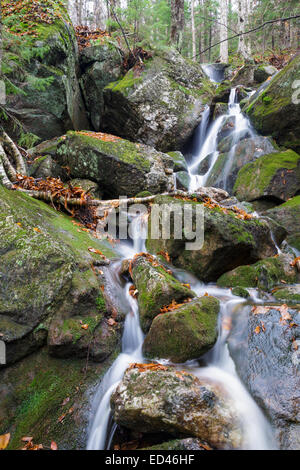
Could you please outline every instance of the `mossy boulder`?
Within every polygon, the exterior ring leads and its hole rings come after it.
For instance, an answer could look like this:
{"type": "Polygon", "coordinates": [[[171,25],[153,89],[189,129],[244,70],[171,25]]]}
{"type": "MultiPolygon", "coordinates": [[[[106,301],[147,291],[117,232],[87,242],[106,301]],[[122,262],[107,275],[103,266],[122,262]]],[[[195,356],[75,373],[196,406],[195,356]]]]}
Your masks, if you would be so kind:
{"type": "Polygon", "coordinates": [[[161,211],[171,209],[170,222],[170,237],[162,239],[162,234],[155,234],[155,239],[152,233],[152,224],[157,224],[155,217],[149,217],[147,247],[150,252],[156,254],[162,251],[168,252],[172,262],[175,266],[191,271],[201,280],[208,282],[215,281],[225,272],[238,266],[251,263],[276,254],[276,249],[271,239],[270,231],[267,224],[254,218],[249,220],[242,220],[229,210],[223,211],[221,206],[213,208],[205,207],[196,209],[202,204],[191,200],[186,201],[164,196],[157,196],[154,201],[159,207],[161,211]],[[204,210],[204,222],[200,216],[198,222],[198,245],[187,250],[186,244],[192,241],[192,235],[176,224],[176,239],[174,239],[174,222],[176,213],[182,214],[186,204],[186,211],[190,210],[194,234],[196,229],[196,211],[204,210]],[[203,246],[199,247],[202,241],[203,234],[203,246]]]}
{"type": "Polygon", "coordinates": [[[154,265],[142,256],[134,257],[131,267],[132,277],[134,284],[138,291],[138,301],[141,326],[144,332],[148,331],[154,318],[160,314],[160,309],[170,304],[173,300],[179,303],[187,299],[195,297],[195,294],[187,287],[183,285],[162,267],[154,265]]]}
{"type": "Polygon", "coordinates": [[[274,220],[285,228],[289,236],[300,233],[300,194],[290,199],[283,204],[272,209],[267,210],[264,215],[274,220]]]}
{"type": "Polygon", "coordinates": [[[266,64],[265,66],[265,64],[258,66],[254,71],[254,80],[258,83],[262,83],[277,73],[277,69],[274,66],[266,64]]]}
{"type": "Polygon", "coordinates": [[[225,189],[231,194],[239,171],[247,164],[254,161],[263,155],[276,151],[271,141],[266,137],[257,136],[252,138],[244,138],[247,134],[245,135],[241,135],[238,137],[243,139],[233,146],[236,135],[231,135],[221,141],[218,148],[221,153],[216,162],[211,170],[207,180],[207,185],[225,189]]]}
{"type": "Polygon", "coordinates": [[[248,389],[251,395],[265,413],[271,422],[277,442],[277,446],[283,450],[300,450],[299,433],[300,429],[299,398],[299,376],[298,372],[299,364],[300,328],[300,315],[298,309],[288,308],[278,305],[260,305],[261,309],[252,309],[250,305],[240,309],[233,319],[232,327],[228,339],[230,354],[235,363],[237,373],[248,389]]]}
{"type": "Polygon", "coordinates": [[[219,305],[218,300],[213,297],[206,296],[200,299],[194,300],[170,312],[159,314],[153,321],[150,330],[145,339],[143,351],[147,358],[164,358],[176,363],[182,363],[188,360],[196,359],[212,348],[217,339],[218,333],[217,325],[218,321],[219,305]]]}
{"type": "Polygon", "coordinates": [[[102,43],[87,47],[82,50],[79,57],[79,61],[81,69],[80,85],[83,92],[84,99],[93,129],[99,131],[103,125],[102,118],[104,110],[104,104],[103,91],[106,85],[119,79],[122,74],[122,68],[123,58],[120,49],[110,40],[105,37],[102,43]]]}
{"type": "Polygon", "coordinates": [[[97,240],[73,225],[70,218],[59,213],[45,204],[19,192],[9,191],[0,185],[0,235],[1,280],[0,287],[0,319],[2,338],[6,342],[7,364],[11,363],[30,353],[45,343],[52,319],[57,318],[70,318],[77,315],[85,317],[97,317],[99,325],[107,311],[106,304],[100,287],[104,283],[96,275],[91,267],[98,256],[90,252],[88,248],[96,248],[109,257],[115,256],[108,243],[97,240]]]}
{"type": "Polygon", "coordinates": [[[172,152],[168,152],[168,155],[173,159],[174,163],[174,172],[184,171],[188,171],[187,163],[186,162],[185,158],[181,152],[179,151],[174,151],[172,152]]]}
{"type": "MultiPolygon", "coordinates": [[[[22,45],[23,54],[28,58],[21,63],[22,75],[25,75],[24,83],[20,83],[20,66],[12,66],[8,77],[15,85],[22,88],[23,93],[7,95],[7,105],[10,111],[24,126],[27,132],[30,132],[44,140],[61,135],[68,129],[75,129],[90,128],[77,77],[78,61],[78,48],[74,29],[69,18],[64,4],[51,1],[48,12],[45,17],[49,16],[49,11],[54,12],[54,17],[47,22],[39,14],[35,34],[31,36],[32,31],[29,31],[22,45]],[[40,80],[40,85],[34,84],[36,78],[40,80]]],[[[22,20],[24,9],[19,9],[5,21],[10,20],[9,27],[13,29],[17,23],[21,23],[26,31],[27,26],[22,20]]],[[[32,17],[37,16],[36,11],[44,7],[43,2],[40,0],[31,5],[28,3],[25,8],[32,9],[32,17]]],[[[8,40],[6,52],[7,58],[14,57],[8,40]]]]}
{"type": "Polygon", "coordinates": [[[250,297],[250,295],[246,288],[240,287],[234,287],[232,290],[232,294],[239,297],[246,298],[250,297]]]}
{"type": "Polygon", "coordinates": [[[242,441],[242,433],[234,404],[220,385],[204,379],[199,379],[190,373],[182,372],[169,368],[154,370],[141,370],[137,368],[127,369],[121,382],[111,397],[111,405],[114,419],[117,423],[130,429],[146,433],[165,432],[176,437],[185,435],[198,438],[207,442],[211,447],[221,449],[240,448],[242,441]]]}
{"type": "Polygon", "coordinates": [[[289,304],[291,304],[296,303],[300,305],[300,285],[298,284],[294,286],[289,286],[283,287],[277,290],[273,294],[276,300],[289,304]]]}
{"type": "Polygon", "coordinates": [[[186,171],[179,171],[178,173],[177,171],[175,175],[176,179],[176,188],[181,190],[188,191],[190,186],[191,178],[188,172],[186,171]]]}
{"type": "Polygon", "coordinates": [[[252,201],[261,198],[271,198],[281,201],[285,201],[297,194],[300,189],[300,156],[292,150],[288,150],[283,152],[273,153],[259,157],[258,159],[251,163],[246,164],[239,172],[234,187],[234,193],[239,200],[252,201]]]}
{"type": "Polygon", "coordinates": [[[127,196],[133,196],[142,191],[147,190],[154,194],[168,190],[173,187],[173,161],[171,157],[152,148],[141,144],[136,144],[120,138],[100,133],[74,132],[70,131],[57,148],[56,160],[62,166],[68,166],[70,170],[70,176],[74,178],[85,178],[98,183],[105,195],[110,197],[127,196]]]}
{"type": "Polygon", "coordinates": [[[297,91],[295,85],[299,71],[300,63],[300,55],[297,55],[289,64],[280,71],[258,95],[254,96],[246,106],[244,110],[248,115],[257,131],[264,135],[272,135],[279,145],[292,149],[300,153],[300,105],[297,91]]]}
{"type": "Polygon", "coordinates": [[[143,143],[154,147],[162,151],[178,150],[189,137],[201,120],[204,104],[208,99],[209,95],[207,89],[202,84],[208,82],[198,64],[182,57],[178,52],[172,49],[167,48],[163,50],[154,50],[152,58],[146,61],[143,69],[131,69],[121,80],[108,84],[104,90],[105,109],[103,119],[103,130],[130,140],[143,143]]]}
{"type": "Polygon", "coordinates": [[[8,450],[18,450],[25,446],[21,439],[25,436],[32,436],[35,444],[42,444],[47,450],[53,440],[57,443],[59,450],[84,450],[86,446],[89,420],[91,409],[91,398],[104,374],[115,358],[115,354],[104,363],[98,364],[91,361],[87,363],[86,358],[78,359],[74,357],[67,359],[60,359],[49,356],[47,348],[45,347],[9,367],[0,370],[0,434],[10,432],[11,438],[8,450]]]}
{"type": "Polygon", "coordinates": [[[281,284],[281,281],[292,284],[297,281],[297,270],[290,264],[292,260],[291,255],[281,254],[279,256],[262,260],[252,265],[244,266],[240,266],[229,272],[224,274],[218,279],[217,284],[220,287],[236,287],[253,288],[257,287],[263,290],[270,291],[275,286],[281,284]]]}

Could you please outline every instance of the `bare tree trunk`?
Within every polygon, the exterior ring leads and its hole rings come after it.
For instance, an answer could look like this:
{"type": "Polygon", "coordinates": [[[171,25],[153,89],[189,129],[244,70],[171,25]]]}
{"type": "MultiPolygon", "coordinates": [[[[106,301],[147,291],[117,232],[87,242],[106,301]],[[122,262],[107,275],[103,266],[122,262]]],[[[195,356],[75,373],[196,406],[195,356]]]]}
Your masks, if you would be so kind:
{"type": "Polygon", "coordinates": [[[182,48],[183,39],[184,21],[184,0],[171,0],[171,42],[176,45],[176,47],[180,52],[182,48]]]}
{"type": "Polygon", "coordinates": [[[196,57],[196,39],[195,20],[195,9],[194,0],[191,0],[191,17],[192,35],[192,56],[193,60],[196,60],[195,55],[196,57]]]}
{"type": "MultiPolygon", "coordinates": [[[[220,41],[224,41],[227,37],[228,17],[228,5],[227,0],[221,0],[220,5],[220,41]]],[[[221,43],[220,48],[220,58],[221,62],[228,63],[228,41],[226,41],[221,43]]]]}
{"type": "Polygon", "coordinates": [[[239,32],[241,35],[239,38],[239,51],[242,55],[244,59],[249,60],[251,56],[250,57],[251,52],[248,43],[247,45],[247,40],[243,33],[245,32],[247,28],[246,28],[248,21],[248,7],[247,0],[238,0],[238,16],[239,28],[239,32]]]}

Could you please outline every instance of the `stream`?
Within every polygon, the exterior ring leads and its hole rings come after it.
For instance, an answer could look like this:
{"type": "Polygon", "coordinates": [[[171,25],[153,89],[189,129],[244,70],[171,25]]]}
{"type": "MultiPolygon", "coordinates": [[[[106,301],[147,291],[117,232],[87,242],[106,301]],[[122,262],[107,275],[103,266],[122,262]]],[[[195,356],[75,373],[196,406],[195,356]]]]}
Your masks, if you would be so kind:
{"type": "MultiPolygon", "coordinates": [[[[229,333],[231,320],[237,313],[242,314],[243,310],[250,303],[254,304],[261,303],[257,293],[253,288],[249,301],[231,294],[231,290],[218,288],[211,284],[205,285],[188,273],[172,266],[173,275],[182,283],[189,283],[192,289],[198,296],[202,296],[206,293],[220,299],[219,336],[214,348],[201,359],[201,364],[197,361],[189,361],[184,364],[174,364],[175,368],[187,370],[199,378],[207,378],[221,384],[233,399],[243,427],[243,449],[256,450],[276,449],[276,445],[273,439],[271,426],[258,406],[248,392],[237,375],[234,363],[229,353],[226,341],[229,333]]],[[[122,260],[112,264],[109,269],[112,283],[123,304],[128,306],[128,312],[126,317],[122,341],[122,351],[105,375],[94,398],[91,422],[87,447],[88,450],[101,450],[110,448],[117,425],[113,421],[111,416],[110,401],[111,396],[121,380],[125,371],[131,362],[148,362],[143,356],[142,350],[144,335],[140,327],[138,306],[137,302],[129,293],[130,282],[125,284],[117,274],[122,260]]],[[[236,89],[232,89],[230,95],[227,114],[218,117],[211,125],[209,121],[210,109],[207,105],[204,111],[202,121],[197,130],[196,138],[198,150],[189,165],[190,183],[190,191],[196,190],[200,186],[204,186],[217,159],[219,154],[217,150],[218,135],[224,124],[230,118],[234,122],[232,147],[227,160],[224,171],[225,181],[230,171],[235,146],[244,134],[253,136],[254,132],[249,121],[242,113],[238,102],[236,89]],[[205,175],[196,174],[199,164],[209,155],[211,155],[209,168],[205,175]]],[[[133,243],[121,241],[118,247],[122,259],[131,258],[137,253],[146,252],[145,241],[147,230],[147,220],[142,216],[136,216],[131,222],[131,228],[133,235],[133,243]]],[[[170,362],[163,359],[156,361],[165,364],[170,362]]]]}

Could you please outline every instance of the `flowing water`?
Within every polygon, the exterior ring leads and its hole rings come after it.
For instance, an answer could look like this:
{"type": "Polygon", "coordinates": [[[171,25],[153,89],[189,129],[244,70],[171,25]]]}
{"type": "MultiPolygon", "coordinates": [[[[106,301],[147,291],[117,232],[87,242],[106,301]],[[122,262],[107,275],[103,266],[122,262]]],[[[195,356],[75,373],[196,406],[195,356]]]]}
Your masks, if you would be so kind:
{"type": "MultiPolygon", "coordinates": [[[[234,363],[230,356],[226,342],[229,331],[228,325],[236,314],[242,312],[245,307],[246,300],[232,295],[231,290],[218,288],[212,285],[205,285],[197,280],[194,276],[182,270],[172,267],[175,277],[182,282],[189,283],[192,289],[199,297],[207,293],[214,296],[220,300],[219,335],[217,342],[213,349],[203,358],[200,367],[198,361],[190,361],[183,365],[174,366],[181,369],[185,368],[200,378],[207,378],[221,384],[233,398],[237,412],[243,425],[243,449],[267,449],[276,448],[272,435],[271,426],[240,380],[236,372],[234,363]]],[[[87,449],[94,450],[110,448],[116,427],[111,418],[110,398],[123,376],[126,369],[131,362],[145,362],[142,352],[144,336],[140,327],[138,305],[136,300],[130,296],[129,291],[130,284],[123,285],[118,275],[120,261],[110,267],[110,280],[115,286],[115,291],[123,300],[123,304],[128,306],[128,312],[126,316],[122,341],[122,351],[105,375],[94,398],[93,413],[93,419],[88,440],[87,449]]],[[[229,118],[234,118],[233,141],[233,148],[236,144],[242,131],[254,135],[249,122],[243,115],[237,102],[236,92],[234,88],[230,95],[227,114],[220,117],[209,127],[209,119],[210,111],[209,106],[205,109],[202,122],[198,129],[198,139],[199,151],[189,167],[191,182],[190,190],[194,190],[205,184],[211,170],[218,157],[217,147],[218,135],[224,124],[229,118]],[[211,160],[209,168],[206,174],[202,176],[195,174],[200,162],[210,154],[211,160]]],[[[121,258],[132,258],[137,253],[146,251],[145,244],[147,229],[147,221],[145,216],[136,216],[131,222],[132,235],[133,243],[121,242],[119,246],[119,250],[121,258]]],[[[257,293],[253,288],[250,292],[250,303],[260,303],[257,293]]],[[[224,170],[229,173],[230,169],[230,152],[229,161],[224,170]]],[[[164,363],[169,362],[163,359],[157,361],[164,363]]]]}

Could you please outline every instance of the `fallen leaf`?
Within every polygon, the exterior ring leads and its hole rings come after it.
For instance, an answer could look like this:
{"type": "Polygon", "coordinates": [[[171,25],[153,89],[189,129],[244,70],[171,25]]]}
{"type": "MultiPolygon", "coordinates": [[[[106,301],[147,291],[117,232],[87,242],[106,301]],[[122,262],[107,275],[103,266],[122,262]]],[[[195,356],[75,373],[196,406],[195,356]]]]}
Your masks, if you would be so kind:
{"type": "Polygon", "coordinates": [[[0,450],[4,450],[8,446],[10,439],[10,433],[6,433],[8,434],[0,435],[0,450]]]}
{"type": "Polygon", "coordinates": [[[256,334],[259,334],[261,330],[260,326],[257,326],[254,331],[256,334]]]}
{"type": "Polygon", "coordinates": [[[57,444],[53,441],[51,441],[51,447],[50,445],[51,450],[55,451],[59,449],[58,448],[57,444]]]}
{"type": "Polygon", "coordinates": [[[86,330],[90,327],[89,326],[88,324],[85,324],[81,325],[81,328],[85,330],[86,330]]]}

